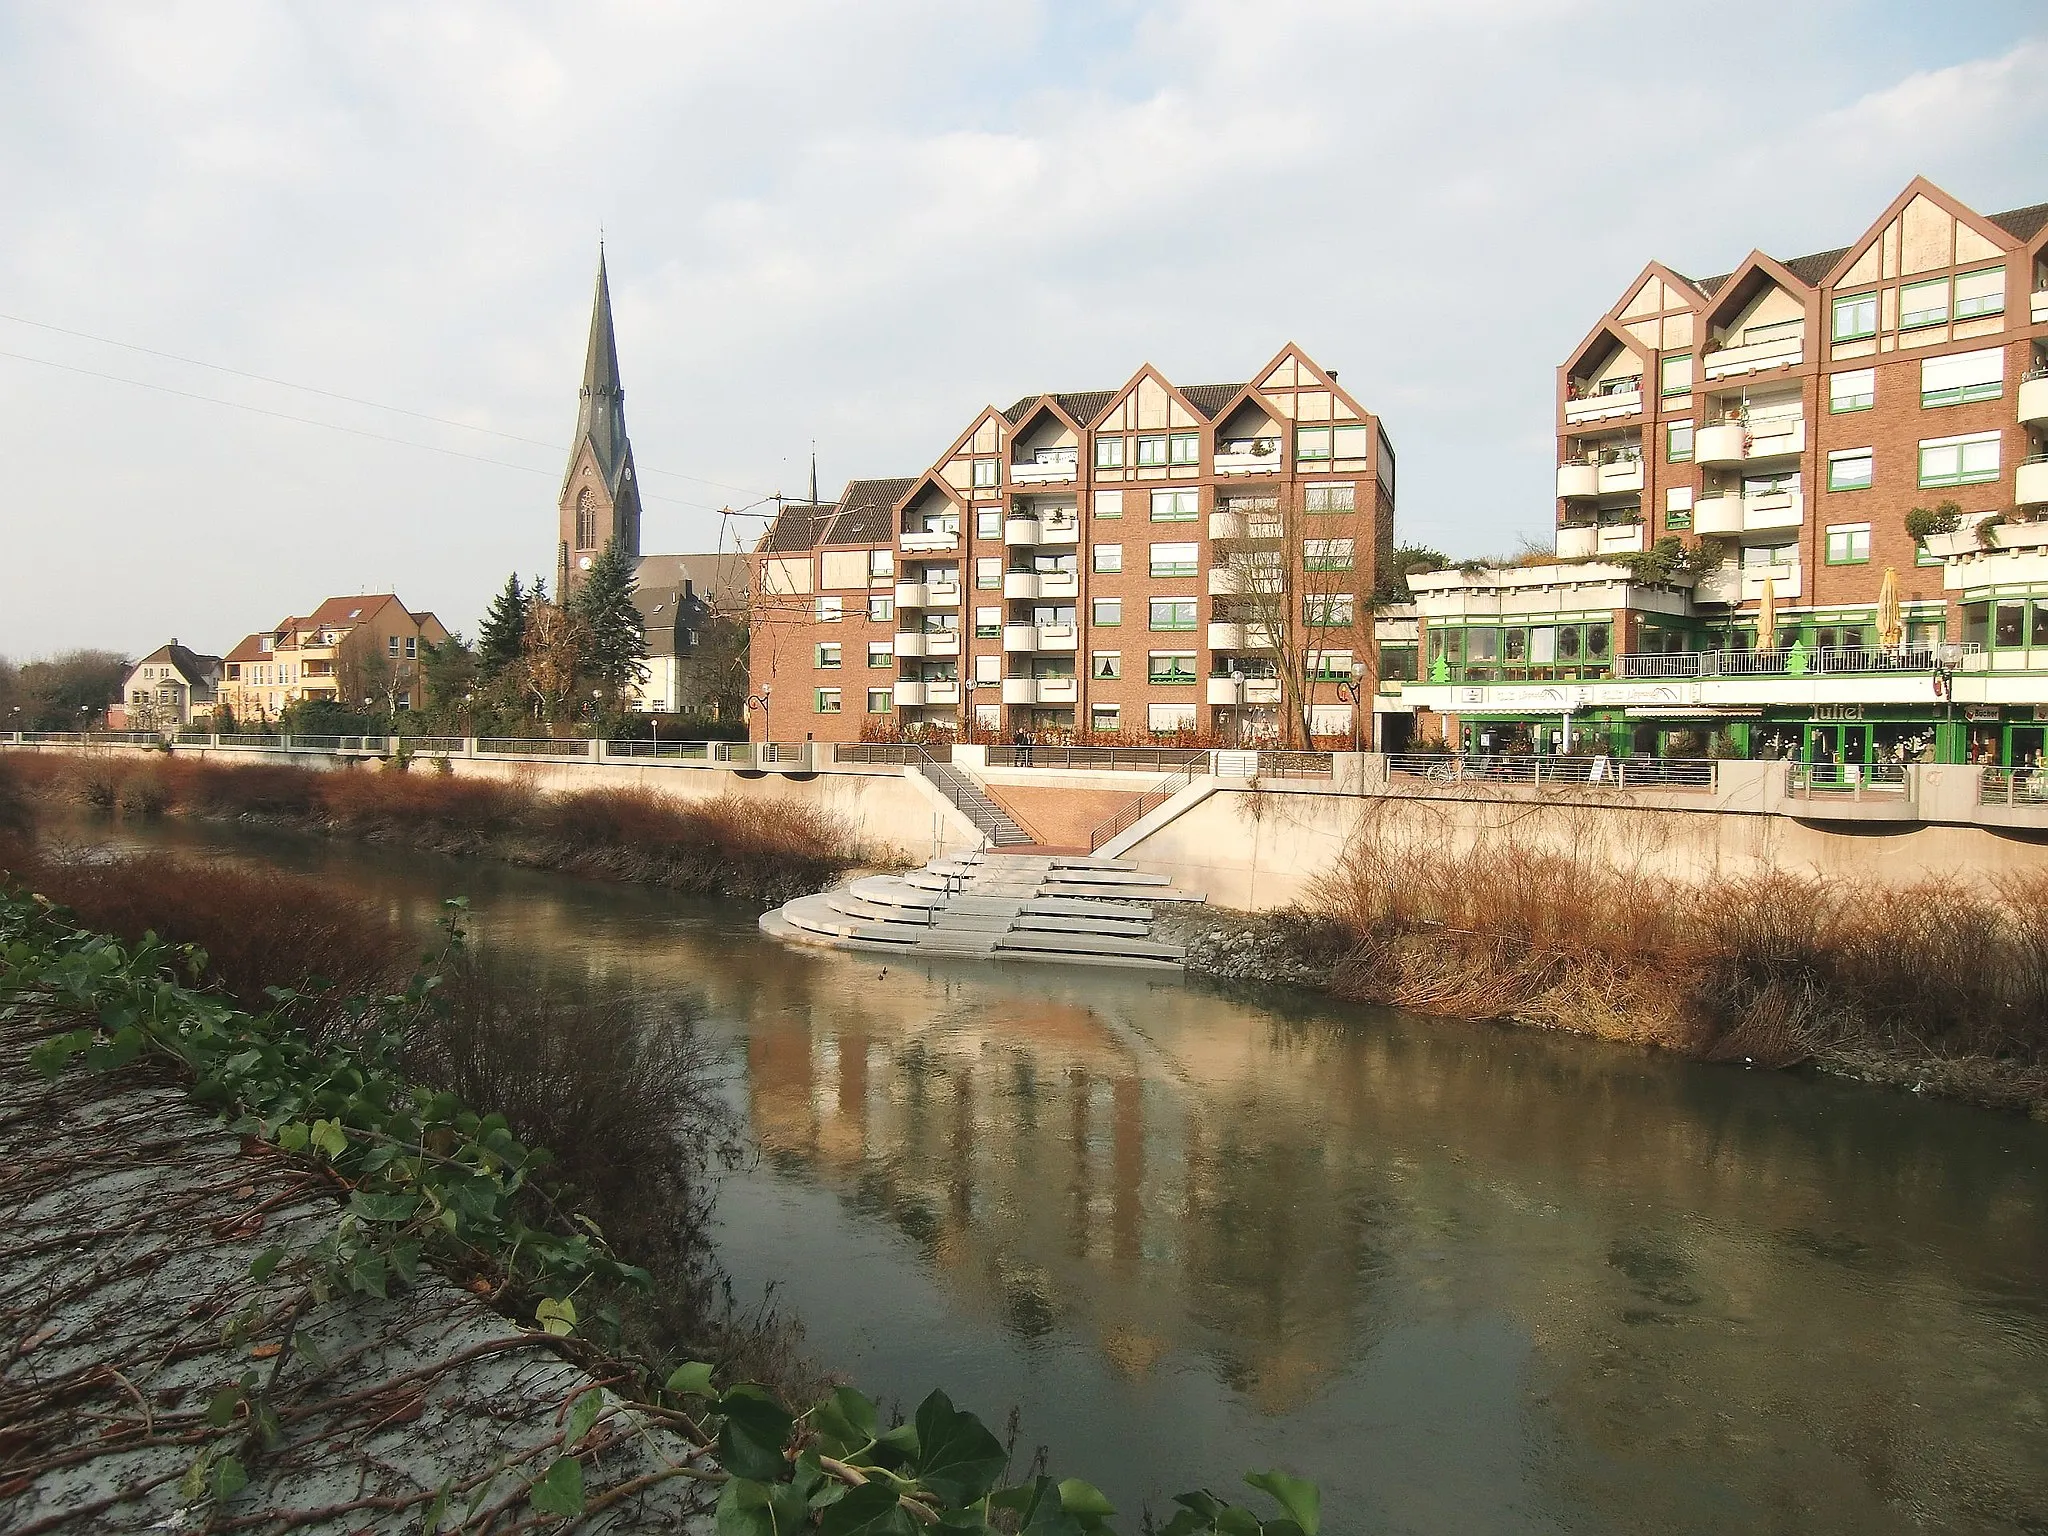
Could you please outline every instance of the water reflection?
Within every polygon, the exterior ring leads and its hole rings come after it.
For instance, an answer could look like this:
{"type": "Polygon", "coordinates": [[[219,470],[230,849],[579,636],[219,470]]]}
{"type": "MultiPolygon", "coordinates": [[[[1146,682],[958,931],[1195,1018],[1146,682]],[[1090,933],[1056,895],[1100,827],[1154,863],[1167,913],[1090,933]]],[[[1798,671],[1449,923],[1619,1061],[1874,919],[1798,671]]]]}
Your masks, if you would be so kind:
{"type": "Polygon", "coordinates": [[[1127,1505],[1245,1466],[1281,1463],[1322,1479],[1344,1530],[2048,1530],[2048,1127],[1841,1085],[1700,1068],[1571,1040],[1292,1003],[1260,1005],[1109,970],[897,966],[765,946],[745,916],[624,890],[290,841],[263,846],[261,856],[309,865],[419,923],[452,887],[474,896],[483,943],[661,990],[694,989],[731,1052],[733,1091],[764,1158],[721,1192],[722,1257],[743,1283],[780,1280],[824,1359],[909,1400],[937,1380],[997,1419],[1014,1402],[1063,1467],[1096,1479],[1127,1505]]]}

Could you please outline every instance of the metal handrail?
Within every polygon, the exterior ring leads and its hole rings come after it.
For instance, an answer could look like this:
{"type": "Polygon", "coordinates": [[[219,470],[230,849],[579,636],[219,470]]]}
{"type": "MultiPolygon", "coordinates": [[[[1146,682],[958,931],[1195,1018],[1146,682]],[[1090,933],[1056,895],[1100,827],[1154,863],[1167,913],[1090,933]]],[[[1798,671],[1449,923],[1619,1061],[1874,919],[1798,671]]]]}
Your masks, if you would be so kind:
{"type": "Polygon", "coordinates": [[[1892,798],[1910,795],[1913,788],[1912,764],[1893,762],[1867,764],[1795,761],[1787,764],[1786,792],[1789,798],[1811,800],[1815,798],[1861,800],[1868,795],[1892,798]]]}
{"type": "Polygon", "coordinates": [[[1090,831],[1090,849],[1092,853],[1193,782],[1197,774],[1197,765],[1192,764],[1159,781],[1150,789],[1135,797],[1117,812],[1090,831]]]}
{"type": "Polygon", "coordinates": [[[1398,753],[1389,755],[1389,773],[1445,784],[1525,785],[1538,788],[1714,790],[1718,784],[1718,760],[1706,759],[1570,755],[1398,753]]]}
{"type": "Polygon", "coordinates": [[[1090,769],[1105,771],[1141,771],[1184,766],[1207,757],[1207,749],[1132,747],[1082,747],[990,744],[985,761],[989,767],[1020,767],[1090,769]]]}
{"type": "Polygon", "coordinates": [[[2048,769],[1986,766],[1980,776],[1978,801],[1980,805],[2014,808],[2036,808],[2048,810],[2048,769]]]}
{"type": "MultiPolygon", "coordinates": [[[[1914,672],[1932,672],[1941,656],[1941,646],[1903,646],[1896,648],[1853,647],[1777,648],[1767,651],[1712,651],[1661,653],[1625,653],[1619,658],[1622,678],[1701,678],[1723,676],[1767,676],[1800,675],[1791,671],[1795,654],[1800,658],[1805,675],[1914,672]]],[[[1985,648],[1980,643],[1962,643],[1959,654],[1966,656],[1981,654],[1985,648]]]]}
{"type": "Polygon", "coordinates": [[[496,755],[531,756],[587,756],[590,749],[590,740],[580,738],[521,738],[477,737],[477,751],[496,755]]]}

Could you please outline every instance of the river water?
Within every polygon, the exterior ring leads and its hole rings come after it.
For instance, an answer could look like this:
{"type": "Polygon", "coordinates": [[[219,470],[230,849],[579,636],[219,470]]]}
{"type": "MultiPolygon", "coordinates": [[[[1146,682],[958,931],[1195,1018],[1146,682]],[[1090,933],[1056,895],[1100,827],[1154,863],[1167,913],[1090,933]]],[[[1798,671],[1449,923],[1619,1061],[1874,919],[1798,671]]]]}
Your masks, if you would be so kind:
{"type": "Polygon", "coordinates": [[[774,1282],[820,1362],[907,1409],[934,1384],[996,1425],[1020,1409],[1023,1446],[1049,1443],[1055,1471],[1094,1480],[1136,1522],[1139,1504],[1275,1464],[1322,1483],[1328,1530],[1343,1532],[2048,1531],[2048,1126],[1839,1082],[1697,1065],[1597,1043],[1281,997],[1224,996],[1201,985],[1095,968],[978,964],[912,965],[770,945],[745,910],[509,869],[216,828],[173,826],[123,837],[306,869],[421,926],[444,895],[468,895],[482,943],[661,994],[692,994],[760,1156],[719,1186],[717,1255],[743,1296],[774,1282]]]}

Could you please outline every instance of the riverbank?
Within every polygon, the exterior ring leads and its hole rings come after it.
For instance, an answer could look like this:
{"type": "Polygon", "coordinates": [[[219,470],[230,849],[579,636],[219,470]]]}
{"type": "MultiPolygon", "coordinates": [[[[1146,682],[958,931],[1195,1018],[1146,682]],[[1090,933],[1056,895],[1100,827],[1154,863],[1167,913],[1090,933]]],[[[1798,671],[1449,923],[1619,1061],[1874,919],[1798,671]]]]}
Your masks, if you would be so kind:
{"type": "Polygon", "coordinates": [[[24,800],[134,818],[174,815],[275,826],[452,856],[489,858],[533,868],[772,905],[821,888],[846,870],[879,860],[834,815],[814,807],[731,795],[689,802],[654,790],[616,788],[549,793],[525,781],[451,776],[415,763],[406,771],[369,763],[337,771],[160,757],[9,754],[0,757],[0,776],[24,800]]]}
{"type": "Polygon", "coordinates": [[[1186,945],[1188,972],[1227,983],[1303,987],[1346,999],[1443,1017],[1511,1023],[1675,1052],[1699,1061],[1814,1070],[2048,1119],[2048,876],[2013,876],[1990,894],[1941,880],[1894,886],[1773,873],[1703,885],[1618,868],[1606,858],[1526,845],[1509,832],[1454,852],[1393,814],[1366,819],[1334,867],[1291,912],[1242,915],[1204,909],[1174,916],[1165,931],[1186,945]]]}

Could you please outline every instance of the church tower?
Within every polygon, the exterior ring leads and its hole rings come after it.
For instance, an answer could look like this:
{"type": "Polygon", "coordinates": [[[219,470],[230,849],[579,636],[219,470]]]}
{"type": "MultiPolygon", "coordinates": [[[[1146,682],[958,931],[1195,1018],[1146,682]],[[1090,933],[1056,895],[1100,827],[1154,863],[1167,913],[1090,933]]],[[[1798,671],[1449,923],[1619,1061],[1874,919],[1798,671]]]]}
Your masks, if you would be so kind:
{"type": "Polygon", "coordinates": [[[636,560],[640,554],[641,506],[630,444],[627,435],[607,274],[601,249],[577,421],[559,503],[556,599],[565,602],[609,539],[616,538],[636,560]]]}

